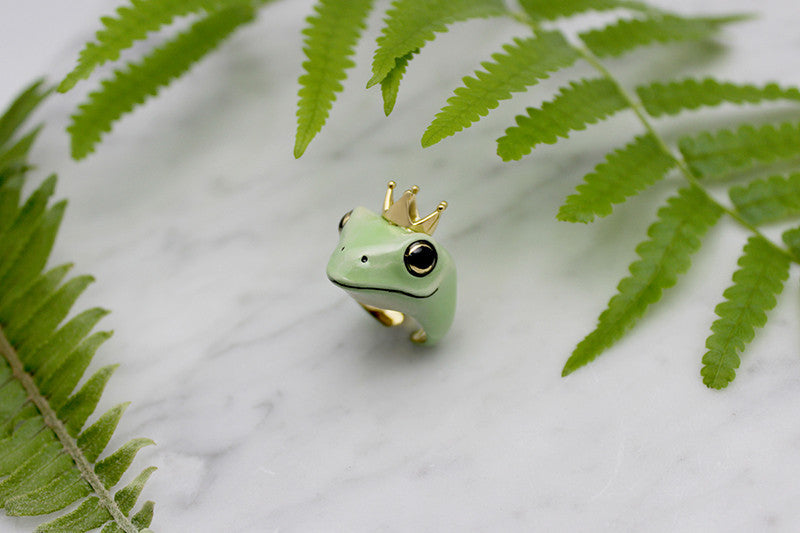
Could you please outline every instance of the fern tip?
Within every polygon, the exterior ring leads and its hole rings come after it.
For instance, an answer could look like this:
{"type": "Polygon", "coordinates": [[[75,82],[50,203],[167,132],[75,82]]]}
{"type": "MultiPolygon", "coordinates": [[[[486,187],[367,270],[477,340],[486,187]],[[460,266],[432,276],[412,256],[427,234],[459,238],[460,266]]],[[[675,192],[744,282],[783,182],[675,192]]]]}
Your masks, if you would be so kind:
{"type": "Polygon", "coordinates": [[[421,146],[424,148],[428,148],[439,142],[439,140],[433,138],[433,136],[428,134],[426,132],[421,139],[421,146]]]}
{"type": "Polygon", "coordinates": [[[561,378],[566,377],[568,376],[578,369],[581,366],[577,366],[571,365],[568,362],[563,368],[561,374],[561,378]]]}
{"type": "Polygon", "coordinates": [[[562,370],[561,375],[562,377],[566,377],[572,373],[577,370],[586,363],[575,362],[575,354],[573,354],[566,362],[562,370]]]}
{"type": "Polygon", "coordinates": [[[76,84],[76,80],[72,80],[68,77],[65,77],[59,84],[56,88],[56,91],[62,94],[66,93],[73,88],[76,84]]]}
{"type": "Polygon", "coordinates": [[[302,142],[298,139],[295,145],[293,152],[295,159],[301,158],[305,152],[309,143],[308,141],[302,142]]]}

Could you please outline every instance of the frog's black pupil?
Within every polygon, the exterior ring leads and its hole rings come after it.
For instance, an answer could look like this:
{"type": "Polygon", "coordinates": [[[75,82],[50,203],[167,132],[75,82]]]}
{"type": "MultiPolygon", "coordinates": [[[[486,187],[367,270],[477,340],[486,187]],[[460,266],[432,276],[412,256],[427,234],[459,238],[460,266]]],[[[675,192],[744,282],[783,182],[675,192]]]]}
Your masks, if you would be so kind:
{"type": "Polygon", "coordinates": [[[433,269],[437,261],[437,253],[433,245],[426,241],[417,241],[408,246],[404,256],[404,260],[407,270],[413,275],[417,277],[422,277],[430,273],[433,269]]]}
{"type": "Polygon", "coordinates": [[[344,214],[340,220],[339,223],[338,227],[338,231],[341,232],[343,228],[348,221],[352,212],[352,210],[344,214]]]}

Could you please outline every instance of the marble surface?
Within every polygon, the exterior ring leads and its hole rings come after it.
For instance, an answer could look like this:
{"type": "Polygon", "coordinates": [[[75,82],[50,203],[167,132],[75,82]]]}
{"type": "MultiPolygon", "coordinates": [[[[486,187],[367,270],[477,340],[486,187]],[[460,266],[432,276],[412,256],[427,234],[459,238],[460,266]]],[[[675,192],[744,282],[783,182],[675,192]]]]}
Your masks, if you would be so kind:
{"type": "MultiPolygon", "coordinates": [[[[526,105],[537,104],[568,78],[590,73],[579,65],[493,111],[482,123],[428,150],[419,148],[419,135],[462,77],[523,28],[511,21],[471,22],[456,26],[411,64],[393,117],[384,118],[378,92],[363,90],[380,16],[374,16],[350,77],[324,131],[299,161],[292,157],[297,76],[302,59],[300,31],[310,0],[278,3],[156,100],[121,121],[97,154],[78,164],[69,159],[64,125],[88,85],[50,100],[36,117],[49,124],[32,156],[39,166],[34,182],[53,170],[61,176],[57,195],[71,200],[52,262],[75,261],[77,270],[98,277],[78,306],[100,305],[114,310],[103,326],[116,331],[91,366],[121,362],[100,406],[132,401],[111,446],[145,435],[158,443],[140,453],[127,479],[151,463],[159,468],[142,495],[157,502],[153,529],[160,532],[393,531],[797,531],[800,526],[800,426],[795,418],[800,398],[798,270],[794,268],[778,306],[745,355],[737,380],[724,392],[709,391],[699,380],[700,360],[715,306],[728,282],[746,235],[726,219],[712,229],[691,270],[624,340],[591,365],[564,379],[559,372],[575,344],[593,327],[655,212],[672,188],[676,176],[592,226],[562,224],[553,218],[559,203],[609,149],[623,145],[641,127],[624,114],[513,164],[500,162],[493,141],[526,105]],[[406,332],[380,328],[323,275],[341,214],[358,204],[378,209],[388,179],[420,186],[423,211],[445,198],[450,203],[436,235],[459,262],[460,289],[456,320],[449,336],[433,350],[407,343],[406,332]]],[[[685,13],[758,11],[760,18],[720,34],[719,45],[658,47],[608,63],[624,79],[710,74],[730,80],[800,84],[800,11],[792,0],[658,1],[685,13]]],[[[55,80],[65,73],[109,4],[100,0],[65,2],[3,2],[0,101],[6,102],[28,81],[46,72],[55,80]]],[[[671,141],[687,127],[722,127],[735,117],[776,119],[791,108],[771,107],[687,115],[656,123],[671,141]]],[[[31,531],[41,520],[0,517],[0,531],[31,531]]],[[[598,24],[600,17],[586,17],[579,24],[598,24]]]]}

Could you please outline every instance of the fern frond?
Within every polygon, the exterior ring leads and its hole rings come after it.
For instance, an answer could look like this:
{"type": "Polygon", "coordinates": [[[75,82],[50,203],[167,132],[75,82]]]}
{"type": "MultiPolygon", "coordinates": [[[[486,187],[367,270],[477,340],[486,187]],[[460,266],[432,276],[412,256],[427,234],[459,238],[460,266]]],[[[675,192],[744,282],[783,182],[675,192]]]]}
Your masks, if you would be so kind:
{"type": "Polygon", "coordinates": [[[236,29],[254,18],[254,9],[249,3],[237,2],[229,8],[217,11],[196,22],[187,30],[149,54],[138,63],[130,63],[125,70],[117,70],[112,78],[102,81],[100,90],[90,94],[87,102],[80,105],[78,113],[72,116],[72,121],[67,129],[71,136],[72,158],[80,159],[91,153],[103,133],[110,131],[114,122],[150,97],[156,95],[160,89],[185,72],[196,62],[215,48],[236,29]]]}
{"type": "Polygon", "coordinates": [[[735,372],[740,364],[739,354],[754,337],[756,328],[760,328],[766,323],[767,317],[766,313],[776,305],[776,297],[782,290],[784,281],[788,278],[790,259],[781,251],[759,236],[753,236],[748,241],[738,262],[739,268],[733,275],[733,284],[722,293],[725,300],[714,309],[719,318],[711,325],[712,334],[706,341],[707,352],[702,359],[703,367],[701,371],[704,384],[711,388],[720,389],[726,387],[735,377],[735,372]]]}
{"type": "Polygon", "coordinates": [[[654,117],[677,114],[684,110],[692,110],[702,107],[716,106],[725,103],[739,104],[778,100],[800,101],[800,90],[794,87],[782,88],[773,82],[761,87],[749,84],[737,84],[729,82],[723,82],[710,78],[698,80],[692,78],[666,83],[655,83],[637,87],[636,91],[647,113],[654,117]]]}
{"type": "MultiPolygon", "coordinates": [[[[40,515],[56,511],[85,498],[72,512],[39,527],[37,531],[59,531],[82,532],[111,523],[126,533],[138,532],[149,525],[148,516],[152,518],[152,504],[142,506],[144,513],[138,521],[130,513],[146,477],[139,477],[114,498],[110,491],[130,465],[137,450],[152,441],[138,438],[107,457],[97,461],[109,441],[121,413],[117,408],[81,432],[86,421],[95,409],[107,381],[113,371],[113,366],[101,368],[74,393],[96,350],[111,335],[106,332],[90,333],[106,312],[100,309],[91,309],[75,316],[60,327],[76,300],[92,280],[91,276],[78,276],[62,283],[72,265],[62,265],[42,273],[51,250],[66,205],[63,201],[48,205],[55,188],[55,176],[48,178],[20,205],[20,191],[24,183],[24,174],[0,183],[0,384],[0,490],[0,506],[10,515],[40,515]]],[[[6,113],[0,123],[11,123],[12,119],[6,113]]]]}
{"type": "Polygon", "coordinates": [[[527,108],[527,116],[520,115],[515,118],[517,126],[506,129],[505,136],[498,139],[497,153],[504,161],[517,160],[528,154],[539,143],[555,144],[559,137],[566,139],[571,131],[585,129],[587,125],[596,123],[619,111],[628,107],[628,103],[618,90],[616,85],[605,77],[571,82],[568,87],[563,87],[553,100],[542,104],[540,109],[534,108],[527,108]]]}
{"type": "Polygon", "coordinates": [[[656,302],[661,298],[663,290],[673,286],[678,276],[689,268],[691,254],[698,250],[701,244],[700,239],[719,218],[723,212],[701,189],[692,186],[681,190],[658,211],[656,222],[650,226],[647,233],[650,238],[637,246],[636,251],[640,258],[628,267],[631,275],[623,279],[617,287],[618,293],[612,297],[606,310],[601,313],[597,327],[579,343],[564,367],[562,375],[566,376],[592,361],[615,342],[641,318],[649,305],[656,302]]]}
{"type": "Polygon", "coordinates": [[[80,53],[77,65],[61,82],[58,87],[59,92],[68,92],[79,80],[88,78],[94,69],[109,61],[116,61],[122,51],[132,46],[134,42],[145,39],[148,34],[170,24],[177,18],[201,11],[211,12],[230,4],[230,0],[131,0],[130,6],[119,7],[116,11],[116,16],[101,17],[103,29],[96,31],[94,42],[88,42],[80,53]]]}
{"type": "Polygon", "coordinates": [[[747,20],[747,16],[709,17],[688,18],[667,14],[648,18],[622,20],[601,29],[595,29],[580,33],[579,37],[596,56],[617,56],[636,48],[656,42],[665,43],[669,42],[706,39],[716,33],[722,25],[747,20]]]}
{"type": "Polygon", "coordinates": [[[354,48],[365,26],[365,21],[372,7],[372,0],[320,0],[315,7],[315,14],[307,18],[307,26],[302,32],[305,36],[304,53],[307,59],[303,64],[304,73],[298,80],[301,86],[298,92],[297,127],[294,155],[297,158],[301,157],[308,145],[325,124],[336,95],[344,88],[340,82],[346,78],[345,71],[355,65],[351,58],[354,52],[354,48]]]}
{"type": "Polygon", "coordinates": [[[435,38],[435,33],[447,32],[447,25],[475,18],[485,18],[509,13],[502,0],[394,0],[386,15],[385,24],[377,41],[377,48],[374,55],[372,66],[373,75],[367,84],[368,88],[382,82],[396,66],[396,61],[413,51],[421,49],[425,44],[435,38]]]}
{"type": "Polygon", "coordinates": [[[618,9],[625,9],[646,12],[656,12],[656,9],[642,2],[621,0],[560,0],[556,2],[549,0],[520,0],[520,4],[524,10],[533,21],[554,20],[564,17],[568,17],[589,11],[604,11],[618,9]]]}
{"type": "Polygon", "coordinates": [[[731,188],[729,192],[729,197],[739,213],[745,220],[754,226],[787,218],[800,215],[800,173],[796,173],[787,177],[777,176],[753,181],[746,186],[739,186],[731,188]]]}
{"type": "Polygon", "coordinates": [[[721,130],[713,133],[705,132],[693,137],[684,137],[679,140],[678,146],[691,171],[698,177],[722,176],[733,171],[746,169],[757,163],[768,163],[800,156],[800,124],[784,123],[777,126],[765,125],[758,128],[750,125],[744,125],[735,130],[721,130]]]}
{"type": "Polygon", "coordinates": [[[537,32],[536,37],[523,39],[515,38],[513,44],[508,44],[503,47],[505,53],[492,54],[493,62],[485,62],[481,64],[485,71],[475,71],[475,77],[463,77],[464,86],[456,89],[454,95],[447,100],[448,104],[436,116],[425,132],[422,138],[422,147],[428,147],[451,135],[468,127],[499,105],[499,101],[511,98],[511,93],[525,91],[529,87],[548,77],[551,72],[570,66],[579,56],[577,51],[569,45],[561,33],[556,31],[537,32]]]}
{"type": "Polygon", "coordinates": [[[606,156],[606,161],[596,166],[593,172],[584,177],[584,183],[578,186],[575,194],[569,196],[559,210],[557,218],[563,221],[589,223],[597,216],[607,216],[613,211],[613,204],[618,204],[635,195],[664,177],[677,163],[670,154],[665,152],[656,140],[649,134],[637,138],[623,148],[615,151],[606,156]]]}

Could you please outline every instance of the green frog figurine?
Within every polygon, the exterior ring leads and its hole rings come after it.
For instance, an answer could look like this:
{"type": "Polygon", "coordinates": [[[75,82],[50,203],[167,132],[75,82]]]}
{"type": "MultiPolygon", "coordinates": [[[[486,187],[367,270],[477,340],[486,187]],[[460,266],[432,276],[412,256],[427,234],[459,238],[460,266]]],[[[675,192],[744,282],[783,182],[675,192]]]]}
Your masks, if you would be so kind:
{"type": "Polygon", "coordinates": [[[357,207],[343,216],[339,224],[340,240],[328,263],[326,271],[328,278],[336,285],[342,288],[378,321],[387,326],[396,326],[412,320],[416,322],[411,338],[414,342],[429,345],[438,342],[445,334],[453,321],[456,299],[456,269],[451,255],[431,237],[447,204],[441,201],[434,212],[421,219],[416,204],[416,195],[419,189],[415,186],[408,190],[395,202],[393,196],[395,182],[389,181],[381,216],[363,207],[357,207]]]}

